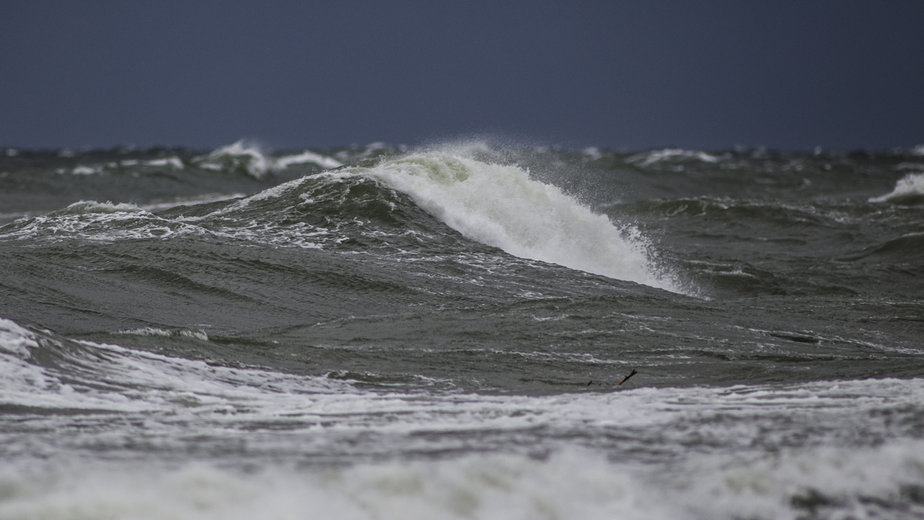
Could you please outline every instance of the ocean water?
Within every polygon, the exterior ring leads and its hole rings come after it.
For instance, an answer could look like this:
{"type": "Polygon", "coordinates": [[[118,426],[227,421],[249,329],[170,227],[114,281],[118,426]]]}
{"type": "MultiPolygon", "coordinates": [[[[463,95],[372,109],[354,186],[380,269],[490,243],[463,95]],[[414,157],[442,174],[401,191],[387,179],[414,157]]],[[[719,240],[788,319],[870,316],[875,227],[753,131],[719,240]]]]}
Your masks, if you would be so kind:
{"type": "Polygon", "coordinates": [[[924,148],[875,152],[669,149],[625,152],[469,141],[412,148],[375,144],[342,148],[263,151],[242,141],[211,152],[178,148],[90,150],[1,150],[0,174],[0,519],[457,518],[522,519],[771,519],[924,518],[924,148]]]}

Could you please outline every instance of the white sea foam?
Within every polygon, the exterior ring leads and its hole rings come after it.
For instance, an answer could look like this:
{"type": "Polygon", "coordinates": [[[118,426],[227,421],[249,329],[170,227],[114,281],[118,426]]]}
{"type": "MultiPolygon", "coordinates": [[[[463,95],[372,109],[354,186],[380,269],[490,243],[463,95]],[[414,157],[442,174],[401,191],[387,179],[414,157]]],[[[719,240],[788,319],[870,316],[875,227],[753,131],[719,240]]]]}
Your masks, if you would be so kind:
{"type": "Polygon", "coordinates": [[[773,518],[789,519],[802,518],[811,511],[811,518],[924,518],[924,503],[906,498],[904,494],[918,492],[924,479],[924,440],[900,439],[872,447],[821,447],[786,449],[775,455],[744,453],[739,458],[698,456],[684,464],[681,470],[671,480],[687,480],[676,484],[689,512],[696,518],[773,518]]]}
{"type": "Polygon", "coordinates": [[[239,169],[256,178],[260,178],[273,170],[275,166],[271,160],[265,156],[261,149],[253,144],[249,144],[241,140],[212,152],[207,155],[194,158],[193,162],[198,168],[220,171],[225,171],[239,169]]]}
{"type": "Polygon", "coordinates": [[[880,202],[899,201],[924,197],[924,173],[911,173],[897,181],[893,191],[887,194],[877,197],[870,198],[868,202],[880,202]]]}
{"type": "Polygon", "coordinates": [[[662,149],[634,155],[628,158],[626,162],[637,163],[643,166],[650,166],[662,162],[680,159],[685,160],[696,160],[708,163],[714,163],[719,162],[720,158],[702,151],[678,149],[662,149]]]}
{"type": "Polygon", "coordinates": [[[261,178],[269,173],[288,168],[293,165],[312,163],[327,169],[337,168],[343,165],[339,160],[306,150],[297,154],[285,156],[275,159],[269,157],[257,146],[241,140],[212,152],[205,156],[197,157],[192,161],[198,168],[217,171],[241,170],[256,178],[261,178]]]}
{"type": "Polygon", "coordinates": [[[85,214],[91,214],[95,213],[104,214],[127,213],[138,213],[142,212],[141,208],[134,204],[130,203],[122,203],[102,202],[90,200],[83,200],[73,203],[62,209],[51,212],[50,215],[85,214]]]}
{"type": "Polygon", "coordinates": [[[898,441],[867,449],[826,448],[811,450],[786,450],[775,456],[695,456],[660,473],[639,465],[608,460],[602,453],[579,449],[564,449],[544,458],[513,454],[477,454],[441,460],[368,463],[342,467],[297,469],[287,466],[268,467],[246,473],[195,462],[175,469],[149,465],[138,468],[129,466],[59,467],[40,474],[16,475],[11,468],[0,473],[5,498],[0,504],[0,517],[11,520],[38,518],[229,519],[271,518],[280,520],[301,518],[378,519],[593,519],[664,520],[682,518],[751,518],[796,519],[812,510],[827,518],[921,518],[924,506],[913,502],[894,507],[902,490],[919,486],[924,476],[924,442],[898,441]]]}
{"type": "Polygon", "coordinates": [[[58,403],[63,402],[56,397],[63,395],[74,396],[74,388],[30,361],[33,351],[39,348],[38,339],[34,333],[9,320],[0,318],[0,405],[11,404],[26,406],[40,405],[50,401],[58,403]]]}
{"type": "Polygon", "coordinates": [[[0,239],[29,239],[58,240],[74,238],[104,243],[134,239],[163,238],[178,235],[205,235],[213,232],[186,222],[161,218],[133,204],[90,201],[79,201],[59,210],[43,215],[23,218],[14,222],[6,233],[0,234],[0,239]]]}
{"type": "MultiPolygon", "coordinates": [[[[758,436],[765,445],[786,444],[787,427],[767,428],[780,416],[812,426],[819,436],[825,431],[839,439],[849,434],[858,438],[885,433],[889,425],[867,421],[868,414],[880,409],[918,406],[924,399],[924,379],[827,382],[785,386],[740,386],[725,388],[641,388],[623,392],[566,394],[546,397],[455,394],[398,394],[362,391],[339,379],[281,373],[259,368],[234,368],[96,342],[66,340],[44,332],[33,332],[11,321],[0,318],[0,402],[28,406],[46,406],[79,409],[98,408],[125,411],[159,411],[171,415],[186,409],[202,415],[234,410],[240,415],[228,421],[291,420],[305,426],[325,418],[329,431],[370,430],[402,434],[468,430],[515,432],[538,427],[565,432],[578,426],[582,432],[604,432],[615,424],[622,428],[650,428],[658,431],[662,443],[682,448],[687,431],[679,425],[698,426],[699,438],[714,437],[714,444],[728,447],[747,446],[758,436]],[[32,363],[34,349],[53,349],[67,360],[48,367],[32,363]],[[729,419],[753,417],[732,431],[724,426],[729,419]],[[76,392],[55,390],[66,386],[80,389],[76,392]]],[[[122,333],[209,339],[204,332],[184,329],[143,328],[122,333]]]]}
{"type": "Polygon", "coordinates": [[[184,164],[180,158],[173,156],[149,160],[142,162],[136,159],[129,159],[90,166],[86,165],[78,165],[70,169],[62,168],[57,169],[56,173],[62,175],[66,174],[86,176],[103,174],[105,172],[122,168],[131,168],[140,165],[152,167],[165,168],[180,170],[184,168],[184,164]]]}
{"type": "Polygon", "coordinates": [[[382,162],[365,173],[391,187],[408,194],[423,208],[469,238],[501,249],[513,255],[548,262],[613,278],[632,281],[677,292],[681,289],[670,277],[658,272],[651,260],[647,243],[637,230],[630,226],[615,224],[606,216],[595,213],[554,186],[530,179],[527,171],[515,165],[489,164],[454,154],[434,151],[414,154],[382,162]]]}
{"type": "Polygon", "coordinates": [[[29,347],[35,346],[35,342],[32,333],[10,320],[0,318],[0,350],[13,354],[20,358],[26,358],[29,354],[29,347]]]}
{"type": "Polygon", "coordinates": [[[447,461],[370,464],[350,467],[300,471],[288,468],[268,469],[247,475],[196,463],[176,470],[153,467],[138,472],[125,468],[91,470],[78,477],[64,468],[27,481],[6,471],[0,481],[6,491],[0,506],[0,516],[8,520],[39,518],[130,518],[139,520],[169,518],[200,519],[239,519],[270,518],[279,520],[308,518],[369,519],[530,519],[534,518],[645,519],[669,518],[670,502],[656,499],[628,472],[623,472],[597,457],[580,452],[557,455],[544,461],[521,456],[483,455],[447,461]]]}
{"type": "Polygon", "coordinates": [[[596,147],[587,147],[582,152],[587,159],[592,160],[598,160],[603,157],[602,152],[596,147]]]}
{"type": "Polygon", "coordinates": [[[102,172],[102,167],[91,167],[82,165],[78,165],[69,172],[74,175],[93,175],[98,174],[102,172]]]}
{"type": "Polygon", "coordinates": [[[150,160],[144,162],[144,165],[148,166],[159,167],[168,167],[173,169],[180,170],[184,168],[182,160],[175,156],[170,156],[172,157],[168,157],[150,160]]]}
{"type": "Polygon", "coordinates": [[[202,330],[176,329],[170,329],[170,330],[152,327],[146,327],[142,328],[119,330],[119,334],[127,335],[146,336],[173,337],[181,337],[194,338],[203,341],[208,341],[208,336],[206,332],[202,330]]]}
{"type": "Polygon", "coordinates": [[[274,165],[279,169],[285,169],[292,165],[308,163],[316,164],[324,168],[329,169],[338,168],[344,164],[335,159],[309,151],[305,151],[299,154],[281,157],[275,160],[274,165]]]}

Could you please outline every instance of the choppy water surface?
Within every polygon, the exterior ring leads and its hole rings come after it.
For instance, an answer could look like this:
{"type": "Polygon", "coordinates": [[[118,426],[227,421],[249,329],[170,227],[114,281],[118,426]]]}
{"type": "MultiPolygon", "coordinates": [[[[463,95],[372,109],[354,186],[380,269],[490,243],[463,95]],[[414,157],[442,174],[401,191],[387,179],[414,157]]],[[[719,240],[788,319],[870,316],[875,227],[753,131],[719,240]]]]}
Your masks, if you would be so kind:
{"type": "Polygon", "coordinates": [[[340,149],[263,152],[242,142],[210,152],[175,149],[80,151],[3,150],[0,161],[0,518],[517,518],[924,518],[924,150],[813,152],[653,150],[633,153],[465,142],[415,149],[378,144],[340,149]]]}

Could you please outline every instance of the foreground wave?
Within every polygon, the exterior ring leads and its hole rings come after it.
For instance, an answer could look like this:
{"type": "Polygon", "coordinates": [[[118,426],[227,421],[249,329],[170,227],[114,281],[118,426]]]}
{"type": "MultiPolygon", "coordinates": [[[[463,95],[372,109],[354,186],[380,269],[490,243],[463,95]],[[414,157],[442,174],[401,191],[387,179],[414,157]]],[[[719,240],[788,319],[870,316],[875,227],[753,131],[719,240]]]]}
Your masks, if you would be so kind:
{"type": "Polygon", "coordinates": [[[924,444],[910,441],[861,450],[823,449],[813,451],[785,450],[772,459],[719,460],[696,456],[672,469],[672,477],[655,474],[637,465],[605,460],[585,450],[567,450],[540,458],[517,455],[472,455],[450,460],[370,463],[316,470],[269,468],[247,473],[198,464],[177,468],[147,468],[143,475],[129,468],[111,469],[63,466],[24,482],[7,474],[0,479],[10,491],[0,506],[0,513],[11,520],[67,515],[93,517],[104,514],[120,518],[248,518],[267,516],[274,518],[304,518],[305,512],[348,519],[449,518],[571,518],[606,519],[615,517],[637,519],[716,518],[803,518],[807,517],[916,518],[924,514],[920,499],[924,444]],[[42,489],[40,496],[27,488],[42,489]]]}
{"type": "Polygon", "coordinates": [[[348,380],[294,376],[262,369],[222,367],[193,360],[135,351],[114,345],[62,339],[3,320],[0,324],[0,368],[7,382],[0,404],[6,415],[32,413],[30,421],[8,425],[0,435],[7,464],[0,476],[6,490],[0,508],[3,518],[57,517],[59,513],[139,518],[181,517],[240,518],[269,514],[275,518],[302,517],[305,508],[346,518],[468,517],[501,518],[533,516],[607,518],[616,513],[633,518],[726,517],[792,518],[807,514],[876,517],[883,514],[920,515],[924,510],[920,501],[924,446],[915,438],[921,427],[924,379],[892,379],[717,388],[632,389],[616,393],[570,393],[542,397],[361,390],[348,380]],[[55,430],[79,419],[81,435],[63,445],[55,430]],[[159,454],[139,472],[135,460],[139,449],[159,454]],[[27,438],[32,456],[12,455],[27,438]],[[879,415],[893,420],[869,421],[879,415]]]}

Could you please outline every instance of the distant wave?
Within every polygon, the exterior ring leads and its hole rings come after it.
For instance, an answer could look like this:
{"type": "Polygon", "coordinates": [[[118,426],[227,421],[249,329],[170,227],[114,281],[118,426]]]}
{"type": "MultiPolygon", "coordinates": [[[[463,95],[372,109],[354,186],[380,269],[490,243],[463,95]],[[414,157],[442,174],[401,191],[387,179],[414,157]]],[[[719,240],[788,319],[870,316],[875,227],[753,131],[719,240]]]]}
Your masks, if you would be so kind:
{"type": "MultiPolygon", "coordinates": [[[[274,157],[257,146],[242,140],[226,146],[218,148],[206,154],[188,155],[184,158],[177,155],[168,155],[152,158],[135,158],[96,163],[85,161],[93,157],[81,157],[80,162],[72,166],[56,168],[55,173],[62,175],[73,175],[80,176],[116,173],[131,169],[135,171],[177,171],[189,168],[216,172],[237,173],[260,179],[269,174],[282,171],[293,166],[312,164],[324,169],[333,169],[343,166],[342,162],[332,157],[308,150],[304,150],[297,153],[274,157]]],[[[15,157],[19,155],[19,151],[8,149],[6,156],[15,157]]],[[[73,157],[73,153],[63,155],[59,153],[59,157],[66,158],[73,157]]]]}
{"type": "Polygon", "coordinates": [[[915,203],[924,201],[924,172],[918,173],[911,173],[898,180],[892,192],[878,197],[869,198],[869,202],[885,202],[908,203],[915,203]]]}
{"type": "Polygon", "coordinates": [[[206,332],[202,330],[174,329],[170,330],[152,327],[146,327],[142,328],[119,330],[117,334],[125,335],[146,336],[171,337],[177,337],[192,338],[204,341],[208,341],[208,336],[206,332]]]}
{"type": "Polygon", "coordinates": [[[308,150],[295,154],[276,158],[272,158],[257,146],[243,141],[238,141],[232,144],[216,150],[204,156],[194,158],[192,162],[199,168],[220,171],[228,171],[244,173],[258,179],[269,173],[285,169],[291,166],[309,163],[328,169],[338,168],[343,165],[340,161],[308,150]]]}
{"type": "Polygon", "coordinates": [[[309,151],[304,151],[298,154],[284,156],[274,160],[274,166],[278,169],[284,169],[292,165],[310,163],[315,164],[324,168],[329,169],[337,168],[343,166],[343,163],[333,158],[329,157],[309,151]]]}
{"type": "Polygon", "coordinates": [[[630,163],[634,163],[645,167],[654,165],[660,163],[672,161],[686,161],[693,160],[708,163],[716,163],[720,161],[720,157],[701,151],[694,150],[674,149],[670,148],[651,151],[634,155],[626,159],[630,163]]]}

